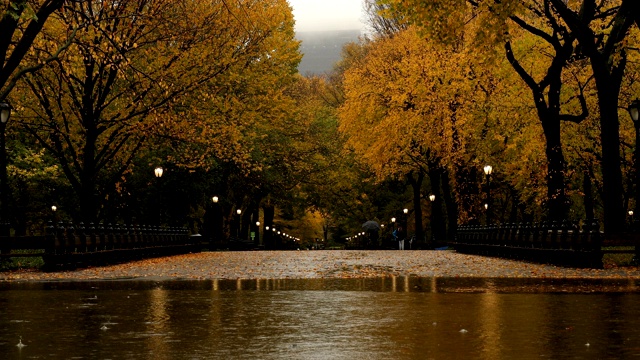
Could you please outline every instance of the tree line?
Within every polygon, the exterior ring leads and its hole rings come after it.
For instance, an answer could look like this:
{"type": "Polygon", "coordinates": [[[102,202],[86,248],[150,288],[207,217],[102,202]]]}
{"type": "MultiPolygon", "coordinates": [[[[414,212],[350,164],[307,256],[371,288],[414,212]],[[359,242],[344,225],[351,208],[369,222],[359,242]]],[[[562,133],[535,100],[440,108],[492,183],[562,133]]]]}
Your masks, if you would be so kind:
{"type": "Polygon", "coordinates": [[[296,73],[301,57],[290,6],[283,0],[189,2],[162,0],[89,1],[7,0],[0,2],[0,102],[10,102],[14,110],[7,131],[10,215],[17,232],[27,232],[54,216],[49,206],[57,205],[56,217],[88,222],[161,223],[190,226],[194,231],[205,232],[216,209],[211,197],[219,198],[226,236],[231,236],[238,209],[245,238],[259,219],[262,227],[296,230],[295,237],[344,240],[369,219],[391,226],[389,219],[410,210],[411,227],[419,239],[450,239],[458,224],[487,221],[489,213],[495,221],[602,219],[607,233],[623,229],[635,200],[634,128],[625,109],[638,94],[638,5],[632,1],[525,0],[444,2],[365,0],[370,32],[358,42],[346,45],[332,73],[307,78],[296,73]],[[485,164],[494,167],[490,177],[482,171],[485,164]],[[152,172],[157,166],[165,170],[159,179],[152,172]]]}

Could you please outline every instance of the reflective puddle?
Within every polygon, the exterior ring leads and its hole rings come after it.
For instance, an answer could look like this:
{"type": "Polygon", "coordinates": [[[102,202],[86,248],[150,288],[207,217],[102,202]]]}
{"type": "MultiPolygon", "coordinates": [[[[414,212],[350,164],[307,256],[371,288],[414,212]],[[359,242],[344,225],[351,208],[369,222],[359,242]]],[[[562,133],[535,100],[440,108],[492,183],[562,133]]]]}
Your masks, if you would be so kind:
{"type": "Polygon", "coordinates": [[[640,293],[635,280],[598,281],[594,280],[449,279],[398,277],[375,279],[250,280],[216,281],[113,281],[77,282],[0,283],[0,353],[3,359],[384,359],[582,359],[629,358],[640,356],[640,293]]]}

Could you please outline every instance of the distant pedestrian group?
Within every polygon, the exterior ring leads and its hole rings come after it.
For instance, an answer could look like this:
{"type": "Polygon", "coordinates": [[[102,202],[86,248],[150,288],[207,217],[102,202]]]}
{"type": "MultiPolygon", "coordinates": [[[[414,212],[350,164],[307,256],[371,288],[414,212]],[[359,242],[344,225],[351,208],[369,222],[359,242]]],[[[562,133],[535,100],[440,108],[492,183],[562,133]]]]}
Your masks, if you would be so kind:
{"type": "Polygon", "coordinates": [[[398,243],[399,250],[404,250],[404,248],[406,237],[406,232],[403,227],[402,225],[399,225],[397,229],[394,230],[392,234],[394,238],[398,243]]]}

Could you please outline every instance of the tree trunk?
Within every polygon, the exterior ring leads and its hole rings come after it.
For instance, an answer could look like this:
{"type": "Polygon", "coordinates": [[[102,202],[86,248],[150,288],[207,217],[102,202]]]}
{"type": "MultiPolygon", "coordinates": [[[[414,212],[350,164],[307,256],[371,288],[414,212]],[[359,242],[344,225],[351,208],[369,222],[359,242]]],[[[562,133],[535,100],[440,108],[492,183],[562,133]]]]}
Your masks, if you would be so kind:
{"type": "Polygon", "coordinates": [[[269,230],[265,232],[263,242],[264,240],[265,249],[275,249],[275,245],[274,240],[275,238],[274,233],[272,230],[274,225],[273,222],[275,214],[275,207],[270,204],[263,204],[263,210],[264,222],[265,230],[268,225],[269,230]]]}
{"type": "Polygon", "coordinates": [[[243,212],[242,217],[241,224],[240,239],[245,240],[250,240],[249,234],[253,209],[251,205],[243,212]]]}
{"type": "MultiPolygon", "coordinates": [[[[619,154],[620,145],[619,136],[619,125],[617,119],[617,106],[605,105],[601,102],[600,111],[601,123],[602,161],[601,165],[603,177],[604,204],[604,228],[607,233],[615,233],[623,228],[625,218],[623,204],[621,162],[619,154]]],[[[617,105],[617,98],[607,100],[612,102],[617,105]]],[[[611,96],[602,94],[602,98],[606,98],[611,96]]]]}
{"type": "Polygon", "coordinates": [[[442,173],[441,185],[442,189],[442,195],[446,209],[448,226],[446,234],[446,239],[450,241],[454,240],[456,234],[458,222],[458,205],[454,197],[453,192],[450,185],[450,175],[448,171],[444,170],[442,173]]]}
{"type": "MultiPolygon", "coordinates": [[[[539,120],[541,121],[546,142],[547,170],[547,207],[548,219],[560,221],[566,218],[568,211],[568,206],[565,191],[565,171],[566,165],[562,150],[560,131],[560,96],[562,85],[562,71],[568,60],[573,53],[573,38],[569,37],[563,40],[563,45],[558,48],[550,66],[547,71],[546,81],[538,83],[533,78],[518,62],[513,53],[509,41],[505,45],[507,59],[532,92],[539,120]]],[[[582,116],[586,116],[584,107],[582,116]]]]}
{"type": "Polygon", "coordinates": [[[443,216],[441,194],[443,193],[441,190],[441,170],[435,166],[432,166],[429,170],[429,177],[433,194],[436,195],[435,200],[431,204],[431,213],[430,222],[432,238],[427,240],[428,248],[433,248],[436,241],[443,241],[445,236],[445,226],[443,216]]]}
{"type": "Polygon", "coordinates": [[[590,224],[594,218],[594,207],[592,191],[592,185],[591,178],[589,172],[585,171],[583,174],[583,182],[584,200],[585,214],[587,222],[590,224]]]}
{"type": "Polygon", "coordinates": [[[253,239],[253,243],[256,247],[260,245],[260,226],[256,225],[260,218],[260,207],[256,205],[253,209],[252,213],[251,214],[251,225],[250,227],[252,232],[254,236],[253,239]]]}
{"type": "Polygon", "coordinates": [[[424,233],[422,221],[421,191],[422,184],[424,180],[425,175],[421,170],[415,179],[411,173],[408,177],[408,182],[412,185],[413,191],[413,198],[415,229],[415,242],[412,246],[415,248],[422,248],[423,246],[424,233]]]}
{"type": "Polygon", "coordinates": [[[546,141],[545,151],[547,159],[547,198],[548,220],[553,221],[561,221],[565,219],[567,215],[568,209],[565,191],[565,182],[564,177],[566,166],[562,149],[560,129],[560,121],[553,116],[549,116],[549,118],[543,119],[542,123],[546,141]]]}

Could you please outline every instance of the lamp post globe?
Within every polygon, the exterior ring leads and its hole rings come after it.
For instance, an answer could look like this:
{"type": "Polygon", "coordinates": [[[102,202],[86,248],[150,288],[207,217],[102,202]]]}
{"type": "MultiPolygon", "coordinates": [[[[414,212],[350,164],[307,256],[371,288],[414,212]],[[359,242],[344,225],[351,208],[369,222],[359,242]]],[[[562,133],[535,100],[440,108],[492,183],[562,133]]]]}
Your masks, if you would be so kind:
{"type": "Polygon", "coordinates": [[[640,108],[640,100],[638,99],[633,100],[627,109],[631,117],[634,124],[638,122],[639,118],[640,108]]]}
{"type": "Polygon", "coordinates": [[[8,102],[0,102],[0,122],[4,124],[6,124],[10,118],[11,112],[13,108],[8,102]]]}

